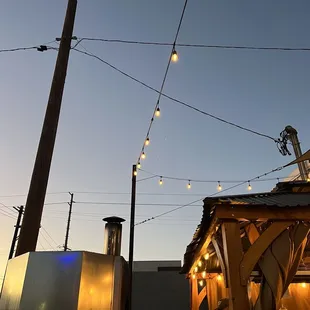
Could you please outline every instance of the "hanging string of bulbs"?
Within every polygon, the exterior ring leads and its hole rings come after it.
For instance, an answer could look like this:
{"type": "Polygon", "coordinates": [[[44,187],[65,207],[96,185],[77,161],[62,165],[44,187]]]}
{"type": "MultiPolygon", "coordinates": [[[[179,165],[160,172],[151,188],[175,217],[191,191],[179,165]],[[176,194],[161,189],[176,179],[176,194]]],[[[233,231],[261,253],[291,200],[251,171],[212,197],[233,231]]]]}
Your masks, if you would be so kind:
{"type": "MultiPolygon", "coordinates": [[[[141,167],[141,160],[144,160],[146,157],[145,147],[149,145],[150,143],[150,134],[152,126],[156,116],[156,118],[160,117],[161,113],[160,106],[160,99],[161,99],[164,87],[167,77],[171,62],[175,63],[177,62],[179,58],[178,54],[176,50],[176,43],[179,35],[180,27],[181,27],[184,15],[187,5],[188,0],[185,0],[185,1],[183,9],[178,26],[174,41],[172,45],[172,49],[169,58],[168,62],[162,83],[159,92],[157,101],[153,112],[147,132],[138,160],[136,165],[139,170],[141,167]]],[[[137,171],[133,172],[136,176],[137,172],[137,171]]]]}
{"type": "MultiPolygon", "coordinates": [[[[139,181],[152,179],[154,178],[158,178],[158,184],[161,186],[165,185],[164,184],[164,180],[172,180],[186,182],[186,187],[189,191],[192,187],[192,184],[197,183],[212,183],[217,184],[217,189],[219,192],[223,190],[223,188],[222,184],[233,184],[242,183],[246,184],[246,187],[248,191],[252,191],[252,183],[255,182],[261,182],[272,181],[276,180],[279,182],[284,179],[288,178],[287,176],[270,178],[261,178],[259,177],[253,180],[224,180],[220,181],[212,180],[205,180],[191,179],[168,176],[158,175],[151,172],[146,171],[140,168],[140,171],[150,175],[150,177],[144,178],[137,181],[139,181]]],[[[292,179],[299,176],[299,175],[289,177],[292,179]]],[[[137,171],[135,173],[137,176],[137,171]]]]}

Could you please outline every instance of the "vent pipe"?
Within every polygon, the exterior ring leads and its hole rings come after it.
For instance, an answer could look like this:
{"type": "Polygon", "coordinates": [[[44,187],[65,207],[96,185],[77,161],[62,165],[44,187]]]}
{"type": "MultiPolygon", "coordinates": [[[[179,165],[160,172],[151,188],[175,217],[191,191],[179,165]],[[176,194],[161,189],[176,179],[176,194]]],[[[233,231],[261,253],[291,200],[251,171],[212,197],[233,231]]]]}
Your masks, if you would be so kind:
{"type": "Polygon", "coordinates": [[[107,255],[120,256],[121,250],[122,228],[122,224],[125,220],[121,218],[114,216],[110,217],[107,217],[102,220],[106,222],[105,227],[104,248],[103,253],[107,255]]]}

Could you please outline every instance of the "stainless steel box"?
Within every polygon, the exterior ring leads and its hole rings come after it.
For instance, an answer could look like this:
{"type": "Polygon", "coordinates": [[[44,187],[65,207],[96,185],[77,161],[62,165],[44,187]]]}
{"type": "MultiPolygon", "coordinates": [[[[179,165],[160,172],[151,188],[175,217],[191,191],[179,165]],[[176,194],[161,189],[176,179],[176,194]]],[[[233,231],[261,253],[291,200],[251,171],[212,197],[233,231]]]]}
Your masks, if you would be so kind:
{"type": "Polygon", "coordinates": [[[31,252],[10,260],[7,267],[2,294],[0,301],[0,310],[7,310],[113,310],[124,310],[127,297],[127,264],[121,256],[114,256],[99,254],[88,252],[31,252]]]}

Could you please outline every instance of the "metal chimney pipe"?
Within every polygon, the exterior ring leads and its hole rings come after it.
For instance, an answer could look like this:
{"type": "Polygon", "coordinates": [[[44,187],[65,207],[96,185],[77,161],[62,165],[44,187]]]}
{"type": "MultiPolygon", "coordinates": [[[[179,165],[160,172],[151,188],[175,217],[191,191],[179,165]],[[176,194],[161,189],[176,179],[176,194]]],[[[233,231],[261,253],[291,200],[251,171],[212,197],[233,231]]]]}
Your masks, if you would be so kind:
{"type": "Polygon", "coordinates": [[[122,218],[114,216],[110,217],[107,217],[102,220],[106,222],[105,226],[105,230],[104,247],[103,253],[107,255],[120,256],[121,250],[122,229],[122,225],[121,223],[125,221],[123,218],[122,218]]]}
{"type": "MultiPolygon", "coordinates": [[[[291,126],[286,126],[285,129],[288,135],[288,137],[292,144],[296,158],[299,158],[302,154],[302,153],[299,140],[297,135],[298,133],[296,129],[291,126]]],[[[299,162],[298,165],[300,173],[301,179],[303,180],[307,180],[308,174],[307,167],[305,162],[299,162]]]]}

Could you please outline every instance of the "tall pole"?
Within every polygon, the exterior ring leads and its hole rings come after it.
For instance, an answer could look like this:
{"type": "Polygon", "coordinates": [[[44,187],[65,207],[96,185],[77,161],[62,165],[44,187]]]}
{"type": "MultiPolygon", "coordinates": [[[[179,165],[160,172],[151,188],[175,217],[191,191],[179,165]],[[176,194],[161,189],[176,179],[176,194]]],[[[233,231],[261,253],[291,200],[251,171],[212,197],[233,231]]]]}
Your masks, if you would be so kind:
{"type": "Polygon", "coordinates": [[[65,238],[64,251],[67,251],[68,249],[68,242],[69,234],[71,219],[72,210],[72,206],[74,202],[73,199],[74,195],[73,193],[69,193],[71,197],[69,204],[68,202],[69,206],[69,212],[67,225],[66,234],[65,238]]]}
{"type": "Polygon", "coordinates": [[[56,63],[44,121],[38,148],[27,199],[25,209],[24,218],[18,243],[16,252],[16,256],[21,255],[30,251],[35,251],[38,237],[46,191],[56,136],[62,100],[63,93],[67,70],[74,24],[76,10],[77,4],[77,0],[68,0],[66,15],[56,63]]]}
{"type": "Polygon", "coordinates": [[[132,172],[132,185],[131,200],[131,204],[130,225],[130,230],[129,251],[129,298],[128,303],[129,309],[127,310],[132,310],[132,288],[133,268],[133,262],[134,242],[134,237],[135,217],[135,211],[136,191],[136,174],[137,170],[136,165],[133,165],[132,172]]]}
{"type": "Polygon", "coordinates": [[[14,207],[14,209],[18,211],[18,216],[17,221],[16,223],[13,237],[9,254],[9,259],[13,258],[14,254],[15,247],[19,230],[21,227],[21,222],[22,216],[24,209],[23,205],[18,208],[14,207]]]}
{"type": "MultiPolygon", "coordinates": [[[[302,153],[299,140],[298,137],[298,133],[296,129],[290,126],[286,126],[284,130],[288,133],[288,137],[292,144],[294,151],[296,159],[303,155],[302,154],[302,153]]],[[[305,181],[306,181],[308,177],[308,173],[306,164],[303,160],[303,162],[299,162],[298,165],[299,170],[301,179],[305,181]]]]}

